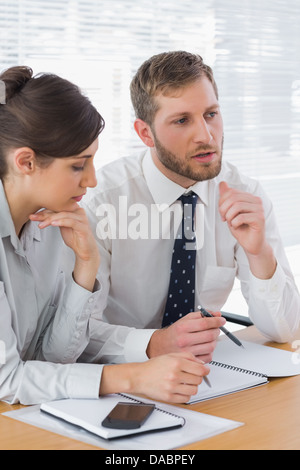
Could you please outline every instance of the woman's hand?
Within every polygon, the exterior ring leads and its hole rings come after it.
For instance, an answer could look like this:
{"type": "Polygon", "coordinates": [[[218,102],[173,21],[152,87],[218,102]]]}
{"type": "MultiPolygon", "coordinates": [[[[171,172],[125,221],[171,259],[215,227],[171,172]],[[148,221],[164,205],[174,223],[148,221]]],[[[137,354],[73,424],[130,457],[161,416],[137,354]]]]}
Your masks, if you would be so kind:
{"type": "Polygon", "coordinates": [[[66,245],[73,250],[76,256],[75,266],[73,274],[75,282],[88,290],[93,291],[96,277],[100,262],[100,255],[85,212],[81,207],[72,212],[64,212],[56,213],[45,209],[29,217],[31,221],[40,222],[39,227],[43,229],[49,226],[59,227],[61,232],[62,237],[66,245]]]}
{"type": "Polygon", "coordinates": [[[106,366],[103,369],[100,388],[100,395],[115,393],[131,393],[141,395],[145,395],[153,399],[173,403],[185,403],[189,401],[191,397],[197,393],[198,387],[202,381],[203,377],[209,373],[209,368],[203,364],[203,362],[195,358],[194,355],[188,352],[183,352],[160,356],[143,363],[137,363],[106,366]]]}

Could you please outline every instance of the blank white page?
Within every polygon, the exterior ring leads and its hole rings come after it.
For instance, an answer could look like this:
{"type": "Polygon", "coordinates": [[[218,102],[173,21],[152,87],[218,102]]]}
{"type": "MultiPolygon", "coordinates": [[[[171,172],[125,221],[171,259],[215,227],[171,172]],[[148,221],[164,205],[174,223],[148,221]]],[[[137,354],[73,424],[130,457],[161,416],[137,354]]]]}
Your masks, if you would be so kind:
{"type": "Polygon", "coordinates": [[[284,377],[298,375],[300,374],[300,359],[297,353],[282,350],[242,340],[243,348],[238,346],[226,337],[222,337],[218,342],[213,356],[213,360],[218,362],[253,371],[266,375],[269,377],[284,377]]]}

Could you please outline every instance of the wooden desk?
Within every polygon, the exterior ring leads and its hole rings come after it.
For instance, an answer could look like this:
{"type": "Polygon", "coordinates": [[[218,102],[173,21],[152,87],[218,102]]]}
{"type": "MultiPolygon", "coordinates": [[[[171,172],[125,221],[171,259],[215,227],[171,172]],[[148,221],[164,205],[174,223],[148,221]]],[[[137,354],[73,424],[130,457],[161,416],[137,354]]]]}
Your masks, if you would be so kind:
{"type": "MultiPolygon", "coordinates": [[[[300,449],[300,376],[290,378],[270,379],[270,384],[189,406],[189,409],[246,423],[242,427],[185,447],[184,450],[196,450],[200,449],[215,450],[234,449],[238,450],[253,449],[268,449],[272,450],[283,449],[300,449]]],[[[91,450],[98,448],[39,429],[0,415],[0,449],[14,450],[23,449],[91,450]]],[[[255,342],[293,351],[290,344],[280,345],[273,343],[267,343],[254,326],[237,332],[239,337],[255,342]]],[[[0,402],[0,413],[20,408],[20,405],[10,406],[0,402]]]]}

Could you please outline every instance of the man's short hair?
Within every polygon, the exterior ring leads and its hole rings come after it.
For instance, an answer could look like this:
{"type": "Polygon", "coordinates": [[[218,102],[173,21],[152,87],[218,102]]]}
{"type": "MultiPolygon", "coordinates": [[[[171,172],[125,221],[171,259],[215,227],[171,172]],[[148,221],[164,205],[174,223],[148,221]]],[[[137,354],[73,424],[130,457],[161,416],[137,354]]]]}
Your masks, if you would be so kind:
{"type": "Polygon", "coordinates": [[[135,111],[136,117],[142,120],[151,126],[153,122],[155,115],[158,110],[158,105],[155,97],[161,93],[166,96],[191,84],[205,76],[209,79],[213,86],[217,99],[218,97],[218,92],[211,67],[205,64],[201,56],[183,51],[173,51],[154,55],[142,64],[133,78],[130,87],[132,103],[135,111]]]}

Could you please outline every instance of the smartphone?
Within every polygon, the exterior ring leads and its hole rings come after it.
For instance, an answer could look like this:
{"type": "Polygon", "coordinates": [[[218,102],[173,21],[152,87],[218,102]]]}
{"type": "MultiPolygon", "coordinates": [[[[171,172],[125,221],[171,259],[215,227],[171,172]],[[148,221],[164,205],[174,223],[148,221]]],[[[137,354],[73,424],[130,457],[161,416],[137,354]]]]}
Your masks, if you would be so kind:
{"type": "Polygon", "coordinates": [[[141,427],[145,422],[151,414],[155,408],[155,404],[135,404],[123,402],[119,402],[103,421],[102,426],[110,428],[119,429],[136,429],[141,427]]]}

